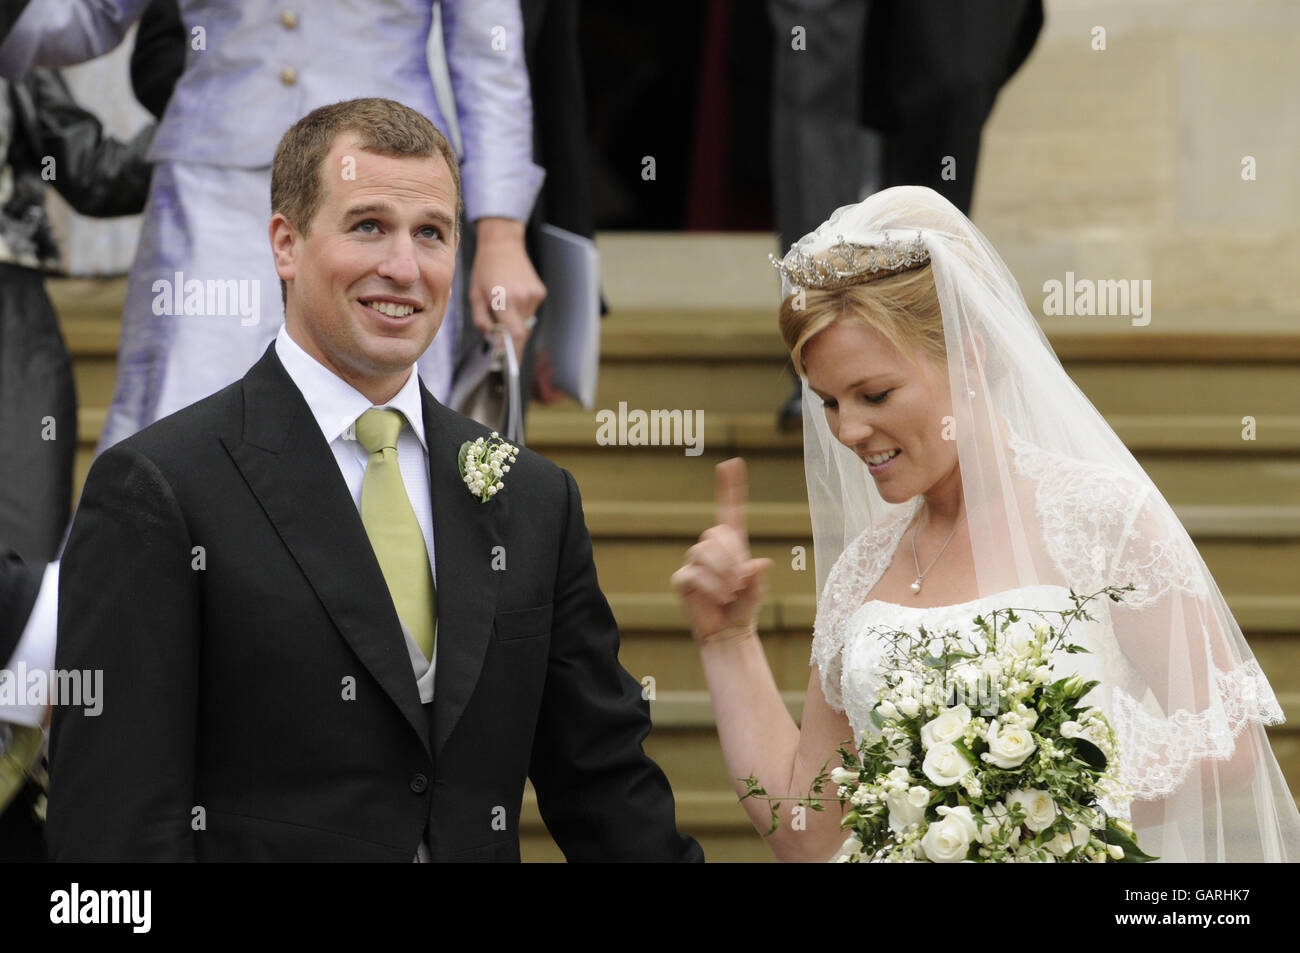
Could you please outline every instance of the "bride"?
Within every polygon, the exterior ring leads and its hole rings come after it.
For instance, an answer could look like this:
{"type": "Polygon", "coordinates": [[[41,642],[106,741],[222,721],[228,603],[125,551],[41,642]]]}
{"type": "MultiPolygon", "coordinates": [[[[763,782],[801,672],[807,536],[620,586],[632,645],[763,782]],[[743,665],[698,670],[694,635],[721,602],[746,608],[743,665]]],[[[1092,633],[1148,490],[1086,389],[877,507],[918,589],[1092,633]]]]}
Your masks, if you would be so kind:
{"type": "MultiPolygon", "coordinates": [[[[881,685],[882,646],[873,630],[960,628],[984,610],[1005,607],[1068,611],[1071,591],[1088,595],[1109,586],[1136,586],[1117,603],[1101,597],[1086,606],[1094,621],[1069,630],[1089,653],[1061,657],[1058,676],[1073,670],[1100,683],[1085,700],[1105,711],[1119,739],[1119,776],[1134,794],[1127,808],[1142,850],[1167,862],[1300,861],[1300,816],[1266,737],[1265,726],[1283,721],[1279,704],[1213,579],[1173,510],[1106,422],[1065,373],[1000,256],[965,216],[929,188],[899,186],[840,209],[776,263],[784,281],[779,329],[803,382],[805,467],[813,529],[818,598],[809,681],[801,726],[786,712],[754,624],[771,560],[750,558],[745,523],[745,467],[741,459],[717,467],[718,524],[703,533],[672,578],[697,640],[729,774],[739,795],[750,775],[771,795],[803,796],[842,743],[876,731],[869,718],[881,685]]],[[[787,813],[768,843],[781,861],[827,861],[846,845],[837,803],[794,824],[787,813]]],[[[770,827],[769,805],[753,797],[742,802],[759,831],[770,827]]]]}

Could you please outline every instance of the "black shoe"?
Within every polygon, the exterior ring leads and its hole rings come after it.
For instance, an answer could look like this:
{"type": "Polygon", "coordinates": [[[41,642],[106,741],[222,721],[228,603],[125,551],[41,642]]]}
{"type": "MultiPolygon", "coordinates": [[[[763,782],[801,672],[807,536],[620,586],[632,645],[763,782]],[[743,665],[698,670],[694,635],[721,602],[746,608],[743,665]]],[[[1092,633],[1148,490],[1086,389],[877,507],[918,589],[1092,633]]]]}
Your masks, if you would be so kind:
{"type": "Polygon", "coordinates": [[[802,429],[802,387],[800,382],[796,381],[794,389],[792,393],[778,411],[777,418],[778,429],[784,432],[789,432],[802,429]]]}

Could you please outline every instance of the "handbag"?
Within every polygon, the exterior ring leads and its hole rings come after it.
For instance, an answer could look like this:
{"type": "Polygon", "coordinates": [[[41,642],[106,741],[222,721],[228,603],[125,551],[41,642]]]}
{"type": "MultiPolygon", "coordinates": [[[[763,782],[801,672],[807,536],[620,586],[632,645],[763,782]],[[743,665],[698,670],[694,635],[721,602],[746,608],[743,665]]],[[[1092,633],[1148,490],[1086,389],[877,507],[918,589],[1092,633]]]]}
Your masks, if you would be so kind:
{"type": "Polygon", "coordinates": [[[513,340],[502,324],[492,330],[493,337],[485,337],[478,348],[464,362],[454,382],[448,403],[452,409],[469,417],[497,432],[505,441],[520,447],[525,446],[519,363],[514,350],[513,340]],[[503,345],[498,349],[492,343],[498,333],[503,345]]]}

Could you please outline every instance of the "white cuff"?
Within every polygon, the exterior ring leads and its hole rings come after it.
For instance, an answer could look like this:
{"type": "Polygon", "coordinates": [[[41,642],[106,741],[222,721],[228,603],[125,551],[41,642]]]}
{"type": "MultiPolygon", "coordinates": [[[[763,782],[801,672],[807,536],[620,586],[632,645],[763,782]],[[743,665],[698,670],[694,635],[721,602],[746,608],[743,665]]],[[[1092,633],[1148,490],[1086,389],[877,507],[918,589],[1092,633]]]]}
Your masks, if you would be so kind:
{"type": "Polygon", "coordinates": [[[4,678],[11,683],[0,695],[6,701],[14,699],[12,704],[0,704],[0,720],[39,728],[44,720],[46,706],[22,704],[25,696],[25,684],[17,681],[19,671],[49,673],[54,668],[57,628],[59,562],[52,562],[46,567],[36,601],[11,659],[3,664],[9,674],[4,678]]]}

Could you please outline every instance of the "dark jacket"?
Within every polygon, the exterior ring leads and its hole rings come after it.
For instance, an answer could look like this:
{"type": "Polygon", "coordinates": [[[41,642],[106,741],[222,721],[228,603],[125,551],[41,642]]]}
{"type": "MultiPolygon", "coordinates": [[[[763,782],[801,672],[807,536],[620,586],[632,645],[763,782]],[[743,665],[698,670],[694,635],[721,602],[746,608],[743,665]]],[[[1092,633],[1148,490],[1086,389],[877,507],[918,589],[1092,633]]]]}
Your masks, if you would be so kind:
{"type": "Polygon", "coordinates": [[[151,168],[145,158],[155,126],[151,124],[126,143],[105,135],[97,117],[77,105],[61,76],[54,69],[36,68],[20,83],[0,82],[7,89],[12,124],[8,154],[0,159],[12,168],[14,192],[0,210],[0,234],[11,252],[4,260],[28,267],[54,267],[59,258],[44,208],[45,188],[52,185],[79,214],[106,218],[141,212],[147,199],[151,168]]]}
{"type": "Polygon", "coordinates": [[[549,831],[569,860],[701,860],[700,846],[675,829],[673,797],[663,773],[641,750],[652,723],[639,685],[618,663],[619,630],[598,583],[577,486],[569,473],[524,448],[497,496],[482,504],[467,489],[457,469],[458,448],[488,431],[423,394],[434,527],[438,630],[434,702],[422,707],[396,612],[352,497],[314,417],[272,347],[241,381],[162,420],[104,452],[90,470],[61,565],[58,667],[104,670],[104,701],[99,717],[63,707],[53,717],[49,841],[56,860],[412,860],[425,833],[435,861],[519,861],[519,815],[525,779],[531,778],[549,831]]]}

